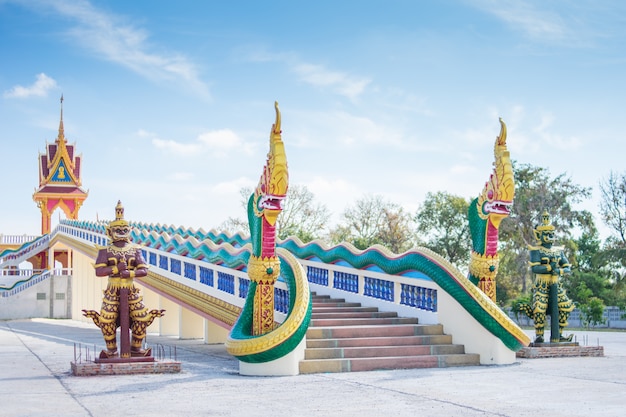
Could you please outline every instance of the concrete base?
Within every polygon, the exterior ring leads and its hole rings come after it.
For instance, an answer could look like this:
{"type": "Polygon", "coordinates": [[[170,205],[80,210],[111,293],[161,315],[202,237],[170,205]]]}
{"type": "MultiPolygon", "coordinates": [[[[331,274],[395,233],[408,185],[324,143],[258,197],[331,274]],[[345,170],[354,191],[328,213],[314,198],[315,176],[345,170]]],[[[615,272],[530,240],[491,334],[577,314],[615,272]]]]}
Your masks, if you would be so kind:
{"type": "Polygon", "coordinates": [[[77,376],[121,375],[149,374],[164,373],[179,373],[181,370],[181,362],[173,361],[154,361],[150,362],[102,362],[98,363],[92,362],[83,362],[81,363],[71,362],[71,374],[77,376]]]}
{"type": "Polygon", "coordinates": [[[604,356],[604,350],[603,346],[581,346],[576,342],[565,342],[561,343],[531,343],[528,347],[524,347],[516,353],[516,358],[526,358],[530,359],[539,358],[576,357],[600,357],[604,356]]]}
{"type": "Polygon", "coordinates": [[[304,359],[304,352],[306,345],[306,336],[303,339],[293,351],[282,357],[272,361],[261,363],[248,363],[239,361],[239,371],[240,375],[253,376],[294,376],[299,374],[299,362],[304,359]]]}

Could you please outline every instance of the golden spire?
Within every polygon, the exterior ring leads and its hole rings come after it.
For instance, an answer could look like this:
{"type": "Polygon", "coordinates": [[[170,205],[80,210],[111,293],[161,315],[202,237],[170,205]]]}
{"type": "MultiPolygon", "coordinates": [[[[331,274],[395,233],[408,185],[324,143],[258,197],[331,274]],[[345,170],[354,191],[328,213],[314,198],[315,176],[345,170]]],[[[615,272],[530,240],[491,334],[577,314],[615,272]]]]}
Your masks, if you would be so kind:
{"type": "Polygon", "coordinates": [[[63,102],[64,100],[63,95],[63,93],[60,99],[61,107],[60,118],[59,131],[57,141],[58,142],[62,140],[65,141],[64,133],[63,116],[63,102]]]}
{"type": "Polygon", "coordinates": [[[124,208],[121,202],[121,200],[118,200],[118,202],[116,208],[115,207],[116,216],[115,220],[124,220],[124,208]]]}

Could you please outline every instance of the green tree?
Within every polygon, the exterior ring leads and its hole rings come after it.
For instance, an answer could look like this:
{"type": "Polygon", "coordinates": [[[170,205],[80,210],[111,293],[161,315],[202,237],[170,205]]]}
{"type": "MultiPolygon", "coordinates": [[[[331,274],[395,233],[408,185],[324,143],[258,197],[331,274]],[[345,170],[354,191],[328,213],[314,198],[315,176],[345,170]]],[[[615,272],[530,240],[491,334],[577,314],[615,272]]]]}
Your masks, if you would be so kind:
{"type": "Polygon", "coordinates": [[[604,317],[603,317],[605,306],[603,302],[600,298],[596,297],[590,297],[586,303],[578,305],[581,315],[581,319],[583,326],[587,328],[595,326],[599,324],[603,324],[605,321],[604,317]]]}
{"type": "Polygon", "coordinates": [[[603,222],[614,232],[615,242],[614,246],[619,247],[626,246],[626,173],[619,174],[611,172],[608,178],[600,182],[601,201],[600,206],[600,212],[603,222]]]}
{"type": "Polygon", "coordinates": [[[522,306],[527,306],[532,305],[532,299],[530,294],[526,294],[516,297],[511,303],[511,309],[514,313],[518,322],[520,321],[521,316],[525,315],[525,312],[522,306]]]}
{"type": "Polygon", "coordinates": [[[608,292],[609,296],[603,299],[607,305],[614,305],[622,308],[626,308],[626,248],[617,246],[614,239],[612,242],[609,238],[602,251],[599,252],[594,259],[598,264],[603,265],[603,271],[607,278],[608,292]]]}
{"type": "Polygon", "coordinates": [[[605,262],[610,270],[610,275],[611,288],[615,297],[615,302],[610,304],[619,306],[623,308],[626,307],[626,173],[618,174],[612,171],[608,178],[600,182],[601,199],[600,208],[600,212],[603,223],[611,229],[612,235],[608,238],[602,251],[598,256],[602,262],[605,262]]]}
{"type": "Polygon", "coordinates": [[[430,249],[444,257],[459,269],[467,269],[471,251],[470,231],[467,215],[470,200],[444,192],[429,193],[418,209],[415,218],[417,226],[417,236],[419,244],[430,249]]]}
{"type": "Polygon", "coordinates": [[[574,183],[570,178],[563,174],[552,177],[547,169],[526,164],[517,164],[514,160],[513,165],[516,184],[516,189],[512,213],[508,218],[504,219],[500,226],[499,233],[501,251],[516,252],[508,255],[509,263],[500,266],[500,273],[513,277],[523,293],[527,292],[531,276],[528,266],[528,257],[527,246],[535,244],[534,229],[540,222],[541,215],[545,209],[550,213],[552,221],[556,228],[557,243],[569,247],[574,231],[579,230],[585,231],[593,226],[593,216],[587,210],[575,210],[575,205],[590,197],[591,189],[574,183]]]}
{"type": "Polygon", "coordinates": [[[359,249],[363,250],[376,244],[382,245],[395,253],[401,253],[409,249],[414,245],[411,233],[412,227],[412,218],[400,205],[384,200],[382,196],[366,195],[344,211],[341,222],[330,232],[330,238],[333,243],[349,242],[359,249]]]}

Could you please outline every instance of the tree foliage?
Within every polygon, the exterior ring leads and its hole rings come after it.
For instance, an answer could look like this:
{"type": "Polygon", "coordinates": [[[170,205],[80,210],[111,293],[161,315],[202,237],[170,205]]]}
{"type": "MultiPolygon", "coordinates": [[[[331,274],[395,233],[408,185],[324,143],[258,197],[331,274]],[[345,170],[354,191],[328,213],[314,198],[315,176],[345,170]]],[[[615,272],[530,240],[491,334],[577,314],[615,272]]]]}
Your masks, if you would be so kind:
{"type": "Polygon", "coordinates": [[[284,202],[283,211],[279,217],[277,223],[277,234],[279,239],[284,239],[290,236],[295,236],[304,242],[308,242],[321,237],[326,233],[330,216],[330,212],[326,206],[317,202],[313,193],[309,191],[307,187],[302,185],[293,185],[288,188],[287,196],[284,202]]]}
{"type": "MultiPolygon", "coordinates": [[[[282,212],[279,216],[276,224],[277,236],[280,240],[292,236],[297,237],[304,242],[308,242],[321,237],[325,235],[330,217],[330,213],[326,206],[316,202],[314,194],[308,190],[307,186],[299,185],[293,185],[288,188],[287,195],[285,199],[282,212]]],[[[244,220],[240,218],[230,218],[220,226],[222,230],[226,230],[232,232],[241,231],[249,234],[249,227],[247,218],[244,220]]],[[[253,191],[250,187],[243,187],[240,190],[242,208],[246,211],[248,200],[253,191]]]]}
{"type": "Polygon", "coordinates": [[[424,246],[441,255],[460,269],[467,268],[471,251],[470,231],[467,216],[468,209],[470,202],[464,198],[440,191],[435,193],[427,193],[424,201],[418,209],[415,218],[417,225],[417,235],[419,244],[424,246]]]}
{"type": "Polygon", "coordinates": [[[535,244],[534,229],[541,220],[541,215],[545,209],[550,214],[552,223],[556,229],[557,243],[567,246],[576,230],[586,231],[593,226],[593,217],[589,211],[575,209],[575,205],[590,197],[591,189],[574,183],[565,173],[552,178],[547,168],[513,162],[516,188],[512,214],[501,223],[499,233],[501,245],[501,251],[514,251],[516,256],[509,254],[509,263],[501,266],[501,273],[517,277],[511,281],[520,286],[523,293],[527,291],[530,278],[527,247],[535,244]]]}
{"type": "Polygon", "coordinates": [[[367,195],[358,200],[350,207],[345,210],[342,216],[342,221],[330,234],[331,241],[336,244],[343,242],[348,242],[360,249],[365,249],[376,244],[382,245],[395,253],[401,253],[413,246],[412,231],[412,218],[400,205],[384,200],[382,196],[367,195]]]}
{"type": "Polygon", "coordinates": [[[626,173],[619,174],[611,172],[608,178],[600,182],[599,186],[601,194],[600,213],[602,220],[615,234],[615,238],[614,246],[622,247],[626,246],[626,173]]]}
{"type": "Polygon", "coordinates": [[[605,306],[603,302],[600,298],[596,297],[589,297],[588,301],[584,304],[578,305],[581,315],[581,319],[583,326],[587,328],[596,326],[605,322],[605,320],[603,316],[604,312],[605,306]]]}

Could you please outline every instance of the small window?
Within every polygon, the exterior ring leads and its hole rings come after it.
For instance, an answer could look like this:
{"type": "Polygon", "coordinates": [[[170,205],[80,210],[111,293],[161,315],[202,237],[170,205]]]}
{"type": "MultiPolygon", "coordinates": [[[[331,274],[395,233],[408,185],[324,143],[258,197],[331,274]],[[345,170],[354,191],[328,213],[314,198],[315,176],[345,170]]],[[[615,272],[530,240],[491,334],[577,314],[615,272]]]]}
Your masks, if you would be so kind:
{"type": "Polygon", "coordinates": [[[55,299],[58,300],[65,300],[65,293],[56,293],[55,295],[55,299]]]}
{"type": "Polygon", "coordinates": [[[46,293],[37,293],[37,300],[46,300],[46,293]]]}

